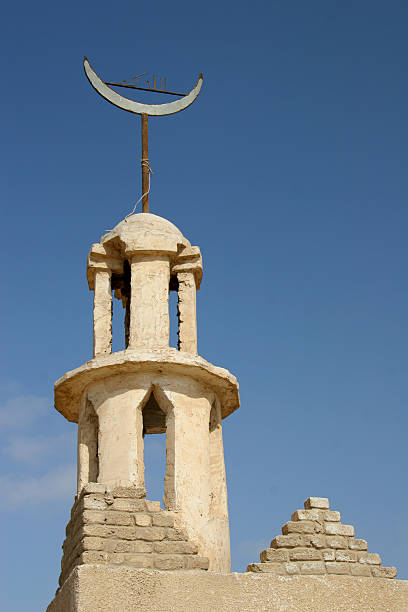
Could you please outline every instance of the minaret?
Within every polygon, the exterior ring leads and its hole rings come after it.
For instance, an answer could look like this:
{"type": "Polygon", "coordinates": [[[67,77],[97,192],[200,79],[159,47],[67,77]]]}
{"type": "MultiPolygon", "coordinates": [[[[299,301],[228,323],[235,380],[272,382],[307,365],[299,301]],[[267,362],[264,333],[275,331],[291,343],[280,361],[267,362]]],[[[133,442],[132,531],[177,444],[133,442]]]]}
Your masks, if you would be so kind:
{"type": "Polygon", "coordinates": [[[196,294],[202,278],[202,262],[200,248],[193,246],[171,222],[148,212],[129,216],[90,248],[87,265],[88,286],[94,293],[93,322],[93,359],[66,374],[55,383],[55,407],[67,420],[78,423],[78,463],[77,496],[67,529],[60,586],[77,564],[100,563],[168,570],[208,569],[220,572],[230,572],[230,552],[227,498],[222,432],[222,420],[239,407],[238,382],[228,371],[207,362],[197,352],[196,294]],[[166,467],[163,505],[146,500],[144,472],[144,436],[166,432],[166,467]],[[125,350],[112,353],[112,291],[125,307],[125,350]],[[178,291],[178,349],[169,347],[169,291],[178,291]]]}

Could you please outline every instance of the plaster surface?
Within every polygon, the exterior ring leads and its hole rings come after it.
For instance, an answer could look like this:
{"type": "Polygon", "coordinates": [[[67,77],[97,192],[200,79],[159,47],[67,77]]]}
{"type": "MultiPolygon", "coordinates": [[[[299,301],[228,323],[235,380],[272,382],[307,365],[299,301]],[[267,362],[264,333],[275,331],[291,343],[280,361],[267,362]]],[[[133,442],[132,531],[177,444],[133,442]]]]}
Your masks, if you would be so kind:
{"type": "Polygon", "coordinates": [[[176,253],[180,246],[185,248],[191,246],[189,242],[175,225],[166,219],[157,215],[150,213],[139,213],[130,216],[122,221],[114,228],[109,232],[103,236],[100,242],[103,245],[111,245],[118,246],[124,255],[126,253],[145,252],[159,252],[176,253]]]}
{"type": "Polygon", "coordinates": [[[286,577],[256,574],[231,574],[182,572],[167,574],[165,572],[99,565],[84,565],[75,569],[48,608],[47,612],[127,612],[147,611],[152,612],[257,612],[408,612],[408,581],[340,576],[302,576],[286,577]]]}
{"type": "Polygon", "coordinates": [[[236,378],[228,370],[211,364],[201,357],[171,348],[156,350],[142,350],[130,349],[96,357],[77,368],[68,372],[55,382],[55,408],[71,422],[78,422],[79,410],[82,395],[87,386],[91,383],[102,380],[111,375],[144,372],[160,374],[176,374],[190,377],[203,385],[207,385],[220,397],[222,419],[226,417],[239,407],[239,386],[236,378]]]}

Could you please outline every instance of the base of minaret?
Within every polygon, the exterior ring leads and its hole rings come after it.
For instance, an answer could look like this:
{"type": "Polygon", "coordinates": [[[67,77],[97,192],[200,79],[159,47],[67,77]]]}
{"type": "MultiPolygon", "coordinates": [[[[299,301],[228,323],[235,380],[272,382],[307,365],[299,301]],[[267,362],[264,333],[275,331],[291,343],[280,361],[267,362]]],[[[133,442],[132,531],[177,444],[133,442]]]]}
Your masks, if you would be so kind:
{"type": "Polygon", "coordinates": [[[198,545],[188,539],[186,532],[176,527],[173,513],[161,509],[160,502],[145,500],[145,489],[118,487],[109,492],[104,485],[90,482],[76,499],[71,512],[71,518],[66,529],[66,538],[64,542],[59,583],[61,587],[75,567],[92,563],[116,565],[124,565],[136,568],[152,568],[169,571],[176,570],[207,570],[209,566],[209,559],[198,554],[198,545]]]}
{"type": "MultiPolygon", "coordinates": [[[[186,532],[190,541],[198,546],[198,555],[209,558],[209,570],[225,572],[230,570],[229,530],[226,481],[222,435],[222,420],[239,406],[238,383],[227,370],[214,366],[199,356],[168,348],[160,351],[136,350],[131,349],[95,358],[61,378],[55,385],[55,407],[68,419],[78,423],[78,493],[93,483],[106,492],[107,498],[99,500],[93,510],[109,510],[109,491],[115,497],[117,488],[127,487],[133,492],[144,489],[144,436],[157,433],[166,433],[166,466],[163,501],[166,510],[172,513],[175,528],[186,532]]],[[[83,550],[84,556],[98,560],[93,551],[83,550]]],[[[129,523],[117,524],[117,530],[126,532],[129,523]]],[[[137,501],[134,512],[143,512],[143,503],[137,501]]],[[[125,513],[132,510],[131,504],[122,503],[125,513]]],[[[121,509],[118,500],[113,500],[112,509],[121,509]]],[[[124,551],[96,551],[119,554],[124,551]]],[[[71,569],[64,563],[64,575],[71,569]]]]}
{"type": "Polygon", "coordinates": [[[408,582],[381,578],[360,578],[336,575],[283,577],[270,574],[222,574],[210,572],[180,571],[169,572],[110,565],[88,564],[74,568],[46,612],[210,612],[251,612],[256,611],[285,612],[331,612],[335,611],[376,612],[407,610],[408,594],[408,582]]]}

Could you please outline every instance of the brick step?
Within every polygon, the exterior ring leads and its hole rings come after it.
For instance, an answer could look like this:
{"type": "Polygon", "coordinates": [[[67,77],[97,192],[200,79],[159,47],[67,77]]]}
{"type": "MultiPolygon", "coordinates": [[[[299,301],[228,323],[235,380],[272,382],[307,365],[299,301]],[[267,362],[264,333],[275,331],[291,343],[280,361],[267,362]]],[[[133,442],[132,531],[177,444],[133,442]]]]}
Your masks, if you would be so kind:
{"type": "Polygon", "coordinates": [[[160,502],[145,500],[143,489],[118,487],[110,490],[98,483],[89,483],[76,498],[66,530],[66,538],[63,544],[63,555],[61,566],[60,584],[62,584],[75,566],[87,563],[98,563],[121,564],[139,567],[166,570],[208,570],[209,558],[199,556],[197,544],[190,542],[186,532],[176,527],[174,513],[161,509],[160,502]]]}
{"type": "Polygon", "coordinates": [[[310,575],[333,574],[374,577],[395,578],[397,572],[395,567],[382,567],[380,555],[367,552],[367,541],[354,538],[354,527],[350,525],[345,525],[340,522],[340,512],[330,510],[328,498],[311,497],[305,501],[303,510],[298,510],[292,514],[291,520],[282,526],[282,535],[276,536],[271,542],[270,547],[260,553],[260,563],[253,563],[248,565],[247,572],[253,572],[272,573],[276,575],[290,575],[303,574],[310,575]]]}

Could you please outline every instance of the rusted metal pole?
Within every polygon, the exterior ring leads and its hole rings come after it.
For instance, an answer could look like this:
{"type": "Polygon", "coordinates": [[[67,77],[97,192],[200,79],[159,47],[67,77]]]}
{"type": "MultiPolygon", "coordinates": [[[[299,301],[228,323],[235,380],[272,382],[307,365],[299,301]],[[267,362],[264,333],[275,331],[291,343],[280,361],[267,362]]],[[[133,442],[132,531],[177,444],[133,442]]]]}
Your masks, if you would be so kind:
{"type": "Polygon", "coordinates": [[[142,202],[142,213],[149,213],[149,184],[150,180],[149,173],[148,148],[148,114],[141,114],[142,138],[142,196],[144,195],[142,202]]]}

